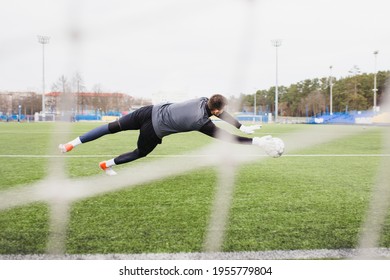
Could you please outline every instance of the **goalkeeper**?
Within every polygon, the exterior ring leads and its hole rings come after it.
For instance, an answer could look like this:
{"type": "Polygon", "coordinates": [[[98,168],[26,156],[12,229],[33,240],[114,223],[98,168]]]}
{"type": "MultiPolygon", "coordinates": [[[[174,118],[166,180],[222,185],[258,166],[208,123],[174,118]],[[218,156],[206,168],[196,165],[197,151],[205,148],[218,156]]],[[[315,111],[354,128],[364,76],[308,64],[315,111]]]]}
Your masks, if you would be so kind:
{"type": "Polygon", "coordinates": [[[223,95],[216,94],[209,98],[203,97],[179,103],[170,103],[146,106],[139,109],[120,118],[116,121],[100,126],[88,132],[65,144],[60,144],[59,148],[61,152],[65,153],[70,151],[79,144],[90,142],[105,135],[128,130],[138,130],[140,131],[136,149],[132,151],[118,156],[112,159],[100,162],[99,167],[109,175],[115,175],[116,173],[112,168],[113,166],[130,162],[146,156],[154,150],[157,145],[162,143],[163,137],[176,133],[192,131],[198,131],[212,137],[220,137],[223,139],[230,139],[241,144],[253,144],[261,146],[272,137],[271,136],[248,138],[230,134],[230,133],[218,127],[211,121],[210,117],[215,116],[223,120],[239,129],[243,132],[249,134],[253,133],[255,129],[261,128],[261,126],[244,126],[228,113],[223,110],[227,104],[227,100],[223,95]]]}

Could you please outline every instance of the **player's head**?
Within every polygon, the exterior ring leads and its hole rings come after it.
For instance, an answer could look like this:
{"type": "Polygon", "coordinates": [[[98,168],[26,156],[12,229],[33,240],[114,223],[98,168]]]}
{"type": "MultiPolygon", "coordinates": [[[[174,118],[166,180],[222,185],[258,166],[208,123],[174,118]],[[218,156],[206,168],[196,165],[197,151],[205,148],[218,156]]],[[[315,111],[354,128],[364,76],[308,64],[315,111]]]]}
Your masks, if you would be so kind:
{"type": "Polygon", "coordinates": [[[227,104],[228,103],[226,98],[223,96],[219,94],[215,94],[211,96],[208,101],[208,106],[210,110],[213,115],[218,116],[223,112],[224,108],[227,104]]]}

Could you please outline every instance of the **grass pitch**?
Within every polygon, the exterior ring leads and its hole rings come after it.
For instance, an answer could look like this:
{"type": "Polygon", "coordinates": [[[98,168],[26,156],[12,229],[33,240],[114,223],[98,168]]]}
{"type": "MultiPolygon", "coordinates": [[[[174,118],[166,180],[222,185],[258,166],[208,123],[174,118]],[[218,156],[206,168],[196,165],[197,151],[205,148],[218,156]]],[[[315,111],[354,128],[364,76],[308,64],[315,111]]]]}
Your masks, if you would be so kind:
{"type": "MultiPolygon", "coordinates": [[[[356,127],[359,133],[290,153],[286,152],[281,158],[261,160],[239,166],[236,178],[233,201],[229,214],[229,221],[222,250],[228,252],[251,251],[326,249],[354,248],[358,245],[359,235],[382,156],[388,156],[381,151],[383,127],[356,127]]],[[[198,170],[127,190],[123,190],[78,201],[72,205],[66,237],[66,254],[149,253],[201,252],[204,241],[217,182],[217,167],[198,170]]],[[[0,192],[41,180],[47,175],[48,158],[59,155],[48,149],[50,134],[63,132],[54,129],[55,123],[0,123],[0,192]]],[[[0,211],[0,254],[45,254],[49,233],[49,209],[43,202],[0,211]]],[[[125,132],[105,137],[78,147],[66,156],[66,168],[70,177],[75,178],[100,174],[98,163],[135,148],[138,132],[125,132]]],[[[136,165],[143,161],[152,161],[160,157],[171,157],[180,156],[206,145],[215,140],[196,132],[168,136],[149,157],[130,164],[136,165]]],[[[282,138],[292,134],[304,134],[305,125],[266,125],[255,134],[261,136],[269,134],[282,138]]],[[[74,123],[72,127],[71,139],[100,124],[94,123],[74,123]]],[[[388,218],[381,232],[380,247],[390,248],[390,222],[388,218]]]]}

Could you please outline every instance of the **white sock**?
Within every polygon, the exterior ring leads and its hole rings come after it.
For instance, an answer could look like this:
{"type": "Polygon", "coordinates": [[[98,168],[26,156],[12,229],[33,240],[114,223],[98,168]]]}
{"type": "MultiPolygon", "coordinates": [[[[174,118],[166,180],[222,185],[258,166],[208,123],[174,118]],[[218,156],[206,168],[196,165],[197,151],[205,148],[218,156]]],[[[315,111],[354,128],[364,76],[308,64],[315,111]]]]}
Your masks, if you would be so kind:
{"type": "Polygon", "coordinates": [[[115,166],[116,165],[114,161],[114,159],[111,159],[106,161],[106,166],[108,167],[115,166]]]}
{"type": "Polygon", "coordinates": [[[68,143],[72,145],[74,146],[72,147],[75,147],[80,144],[82,144],[82,143],[79,137],[76,138],[68,143]]]}

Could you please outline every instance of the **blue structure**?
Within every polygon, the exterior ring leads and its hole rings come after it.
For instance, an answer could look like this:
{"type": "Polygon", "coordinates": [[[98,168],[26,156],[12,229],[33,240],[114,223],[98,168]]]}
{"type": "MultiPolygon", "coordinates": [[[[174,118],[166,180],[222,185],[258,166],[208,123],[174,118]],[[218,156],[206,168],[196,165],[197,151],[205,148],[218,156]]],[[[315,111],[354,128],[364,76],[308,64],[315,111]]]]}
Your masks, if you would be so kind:
{"type": "Polygon", "coordinates": [[[96,121],[101,120],[101,116],[99,115],[82,115],[78,114],[80,115],[75,115],[75,119],[73,120],[78,121],[96,121]]]}
{"type": "Polygon", "coordinates": [[[268,114],[260,115],[256,115],[245,113],[241,113],[236,115],[235,114],[235,118],[239,121],[252,121],[266,123],[268,122],[268,114]]]}
{"type": "Polygon", "coordinates": [[[22,114],[22,116],[21,114],[19,119],[19,115],[15,114],[11,115],[0,115],[0,120],[3,121],[22,121],[26,120],[26,115],[22,114]]]}
{"type": "Polygon", "coordinates": [[[311,117],[307,118],[307,123],[310,124],[355,124],[356,122],[356,118],[369,118],[374,117],[375,113],[371,111],[367,111],[359,112],[354,111],[352,112],[348,112],[344,113],[338,112],[331,115],[327,113],[325,114],[319,114],[313,117],[311,117]]]}
{"type": "Polygon", "coordinates": [[[120,117],[123,115],[119,112],[115,111],[110,111],[103,114],[99,113],[97,110],[95,114],[79,114],[75,115],[74,120],[75,121],[98,121],[102,120],[102,116],[111,116],[120,117]]]}

